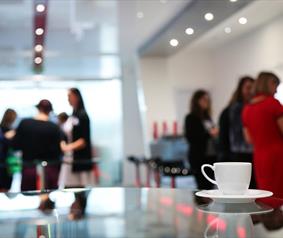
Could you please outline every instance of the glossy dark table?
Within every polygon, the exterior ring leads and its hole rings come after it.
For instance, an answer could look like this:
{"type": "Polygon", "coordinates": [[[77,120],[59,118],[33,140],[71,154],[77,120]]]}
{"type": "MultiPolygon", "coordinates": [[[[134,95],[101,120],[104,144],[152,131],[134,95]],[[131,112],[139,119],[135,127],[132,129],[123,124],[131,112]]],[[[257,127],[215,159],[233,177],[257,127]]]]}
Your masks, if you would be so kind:
{"type": "Polygon", "coordinates": [[[195,198],[194,192],[186,189],[128,188],[94,188],[89,190],[77,190],[53,191],[48,194],[51,200],[55,201],[55,208],[51,210],[45,209],[39,211],[40,195],[36,192],[20,194],[0,194],[0,237],[11,238],[25,237],[30,238],[37,237],[41,238],[78,237],[86,238],[91,237],[126,237],[149,238],[160,237],[164,238],[171,237],[236,237],[240,238],[255,237],[261,237],[265,238],[272,237],[283,237],[283,216],[281,208],[282,199],[276,199],[275,203],[262,200],[256,203],[244,204],[217,204],[208,199],[195,198]],[[85,215],[80,211],[81,207],[72,205],[78,198],[85,206],[85,215]],[[72,213],[78,209],[77,216],[72,213]]]}

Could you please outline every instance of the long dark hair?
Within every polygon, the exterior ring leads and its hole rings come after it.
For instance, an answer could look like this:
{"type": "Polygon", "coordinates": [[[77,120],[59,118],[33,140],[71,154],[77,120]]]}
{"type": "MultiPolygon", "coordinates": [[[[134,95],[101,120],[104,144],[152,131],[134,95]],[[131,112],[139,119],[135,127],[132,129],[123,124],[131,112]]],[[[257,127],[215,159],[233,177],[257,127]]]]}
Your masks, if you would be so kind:
{"type": "Polygon", "coordinates": [[[208,109],[204,110],[201,107],[199,103],[199,100],[206,95],[210,96],[208,95],[210,94],[206,91],[202,89],[200,89],[195,92],[192,97],[190,107],[190,112],[198,117],[202,119],[210,119],[211,117],[211,108],[210,103],[208,109]]]}
{"type": "Polygon", "coordinates": [[[246,82],[253,82],[255,81],[252,77],[248,76],[243,76],[245,77],[240,78],[239,82],[235,91],[232,96],[231,101],[230,99],[229,105],[233,104],[237,102],[241,102],[244,101],[242,93],[242,90],[246,82]]]}
{"type": "Polygon", "coordinates": [[[69,91],[74,94],[77,98],[78,100],[78,104],[76,108],[74,108],[74,113],[82,110],[85,110],[84,102],[81,94],[79,90],[80,89],[74,88],[70,88],[69,91]]]}
{"type": "Polygon", "coordinates": [[[0,124],[2,126],[0,127],[9,128],[9,130],[12,124],[15,120],[17,116],[17,115],[16,111],[10,108],[8,108],[4,113],[3,117],[0,124]]]}

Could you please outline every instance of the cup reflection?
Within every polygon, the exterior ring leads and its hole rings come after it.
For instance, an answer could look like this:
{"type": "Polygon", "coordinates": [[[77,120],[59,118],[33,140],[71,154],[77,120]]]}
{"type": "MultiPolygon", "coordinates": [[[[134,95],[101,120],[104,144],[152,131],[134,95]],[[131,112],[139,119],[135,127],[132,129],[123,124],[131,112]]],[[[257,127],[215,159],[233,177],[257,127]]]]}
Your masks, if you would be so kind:
{"type": "Polygon", "coordinates": [[[198,209],[203,211],[203,212],[207,213],[207,222],[208,224],[204,232],[204,237],[210,238],[215,237],[237,237],[241,238],[254,237],[254,227],[252,217],[252,215],[259,215],[272,213],[273,209],[265,205],[256,203],[238,204],[217,203],[213,202],[207,205],[202,205],[198,206],[198,209]]]}

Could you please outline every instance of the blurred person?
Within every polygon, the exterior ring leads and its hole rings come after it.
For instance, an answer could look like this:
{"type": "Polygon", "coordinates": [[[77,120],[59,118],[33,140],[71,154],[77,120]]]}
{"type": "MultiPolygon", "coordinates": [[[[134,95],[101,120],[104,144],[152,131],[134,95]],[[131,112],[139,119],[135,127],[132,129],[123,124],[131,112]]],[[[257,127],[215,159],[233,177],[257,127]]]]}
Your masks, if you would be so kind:
{"type": "Polygon", "coordinates": [[[16,111],[10,108],[8,108],[4,113],[3,117],[0,124],[1,128],[3,132],[4,133],[5,133],[14,129],[16,128],[15,123],[17,118],[17,114],[16,111]]]}
{"type": "Polygon", "coordinates": [[[70,142],[62,144],[62,150],[66,153],[71,153],[72,157],[73,163],[70,169],[70,173],[66,177],[66,182],[65,186],[70,187],[81,187],[90,186],[94,184],[94,176],[92,172],[93,165],[91,161],[92,159],[91,149],[90,128],[90,123],[88,115],[85,108],[82,96],[80,92],[77,88],[71,88],[68,92],[68,100],[73,109],[72,117],[71,115],[70,119],[71,127],[69,127],[70,133],[70,142]]]}
{"type": "Polygon", "coordinates": [[[278,100],[274,99],[274,95],[280,82],[279,78],[274,74],[270,72],[261,72],[258,77],[255,83],[255,95],[251,101],[251,103],[245,106],[242,115],[244,127],[244,133],[246,140],[254,146],[254,167],[257,186],[260,189],[268,190],[273,192],[276,197],[283,197],[283,189],[282,185],[283,177],[282,169],[283,163],[283,107],[278,100]]]}
{"type": "MultiPolygon", "coordinates": [[[[54,123],[49,121],[49,114],[52,110],[52,105],[49,100],[43,99],[36,106],[38,110],[38,114],[33,118],[23,119],[16,130],[16,134],[12,140],[12,144],[15,149],[22,151],[22,158],[24,163],[27,162],[33,163],[36,161],[40,162],[43,161],[52,162],[44,168],[45,172],[45,189],[55,189],[57,188],[60,163],[61,150],[60,145],[62,139],[62,135],[59,127],[54,123]]],[[[21,188],[22,191],[37,189],[36,184],[36,165],[23,165],[21,188]]]]}
{"type": "Polygon", "coordinates": [[[201,172],[201,166],[204,164],[213,164],[216,160],[216,155],[215,140],[218,135],[218,130],[213,122],[211,118],[211,104],[210,97],[208,92],[204,90],[199,90],[194,93],[191,101],[190,112],[185,119],[185,136],[189,144],[189,153],[188,157],[191,167],[193,173],[195,177],[198,189],[212,189],[214,185],[205,179],[201,172]]]}
{"type": "Polygon", "coordinates": [[[68,120],[69,119],[69,115],[65,112],[61,112],[63,113],[58,114],[57,119],[58,124],[62,131],[64,135],[64,139],[67,143],[69,137],[69,141],[70,141],[71,135],[69,135],[71,126],[68,120]]]}
{"type": "MultiPolygon", "coordinates": [[[[72,121],[69,119],[71,119],[67,113],[65,112],[61,112],[63,113],[58,114],[57,118],[59,127],[60,127],[63,134],[63,141],[66,143],[71,143],[72,137],[71,135],[72,131],[72,121]]],[[[73,160],[71,151],[63,153],[62,159],[63,163],[62,163],[60,172],[59,177],[58,183],[59,189],[63,189],[65,186],[66,181],[67,177],[71,170],[71,166],[70,164],[73,160]]]]}
{"type": "MultiPolygon", "coordinates": [[[[241,115],[244,107],[252,98],[253,93],[254,79],[248,76],[245,76],[240,79],[236,89],[232,96],[228,106],[222,111],[219,122],[219,153],[219,161],[224,162],[247,162],[252,163],[253,159],[253,149],[251,145],[246,142],[243,133],[243,128],[241,115]]],[[[255,179],[253,174],[251,179],[250,188],[256,188],[255,179]]]]}
{"type": "Polygon", "coordinates": [[[265,214],[260,215],[260,220],[265,228],[269,231],[272,231],[281,229],[283,226],[283,212],[281,208],[275,208],[272,212],[265,214]]]}
{"type": "Polygon", "coordinates": [[[271,197],[259,199],[256,201],[260,204],[267,206],[265,207],[273,208],[273,210],[267,213],[259,214],[255,214],[251,215],[253,223],[253,224],[257,224],[262,223],[266,230],[271,231],[281,229],[283,226],[283,214],[282,207],[283,203],[282,199],[273,196],[271,197]]]}
{"type": "Polygon", "coordinates": [[[8,159],[10,146],[9,145],[8,138],[14,137],[14,133],[15,133],[13,129],[14,127],[13,125],[16,120],[17,116],[17,114],[15,110],[8,108],[4,113],[3,117],[0,124],[0,164],[1,162],[0,169],[0,190],[3,191],[7,191],[10,189],[12,181],[12,175],[9,171],[8,164],[8,159]]]}
{"type": "Polygon", "coordinates": [[[63,112],[59,114],[58,115],[57,117],[59,126],[63,126],[67,121],[69,117],[69,115],[65,112],[63,112]]]}
{"type": "Polygon", "coordinates": [[[71,220],[78,220],[83,218],[85,214],[87,203],[87,199],[90,192],[90,190],[85,190],[87,191],[79,191],[74,193],[75,200],[72,204],[70,208],[70,213],[69,211],[68,218],[71,220]]]}

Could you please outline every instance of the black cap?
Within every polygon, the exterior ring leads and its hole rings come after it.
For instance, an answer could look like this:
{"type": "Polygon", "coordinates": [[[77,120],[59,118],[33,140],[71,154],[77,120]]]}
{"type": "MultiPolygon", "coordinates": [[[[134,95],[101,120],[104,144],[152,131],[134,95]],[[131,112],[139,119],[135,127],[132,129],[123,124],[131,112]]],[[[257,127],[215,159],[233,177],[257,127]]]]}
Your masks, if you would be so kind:
{"type": "Polygon", "coordinates": [[[51,112],[53,109],[52,105],[50,101],[46,99],[44,99],[40,101],[36,106],[39,110],[44,112],[47,113],[51,112]]]}

